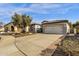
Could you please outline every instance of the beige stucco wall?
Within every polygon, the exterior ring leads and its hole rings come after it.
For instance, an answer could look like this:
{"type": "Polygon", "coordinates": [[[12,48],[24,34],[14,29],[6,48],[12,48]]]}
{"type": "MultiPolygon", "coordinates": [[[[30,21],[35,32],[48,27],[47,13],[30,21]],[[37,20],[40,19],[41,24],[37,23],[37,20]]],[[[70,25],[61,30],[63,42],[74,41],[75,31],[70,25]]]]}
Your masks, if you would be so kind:
{"type": "Polygon", "coordinates": [[[67,28],[67,32],[65,33],[70,33],[70,27],[68,23],[66,23],[67,28]]]}

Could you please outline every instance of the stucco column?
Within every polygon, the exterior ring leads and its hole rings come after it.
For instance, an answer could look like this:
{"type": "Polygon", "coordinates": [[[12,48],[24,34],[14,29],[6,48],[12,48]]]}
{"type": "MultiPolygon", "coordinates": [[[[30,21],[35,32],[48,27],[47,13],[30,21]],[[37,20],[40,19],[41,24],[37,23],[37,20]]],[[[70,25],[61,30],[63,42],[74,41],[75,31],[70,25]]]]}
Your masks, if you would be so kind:
{"type": "Polygon", "coordinates": [[[76,32],[76,28],[74,28],[74,34],[78,33],[76,32]]]}
{"type": "Polygon", "coordinates": [[[27,26],[26,27],[26,32],[29,32],[29,28],[31,27],[27,26]]]}
{"type": "Polygon", "coordinates": [[[16,26],[14,26],[14,29],[17,34],[18,30],[16,26]]]}

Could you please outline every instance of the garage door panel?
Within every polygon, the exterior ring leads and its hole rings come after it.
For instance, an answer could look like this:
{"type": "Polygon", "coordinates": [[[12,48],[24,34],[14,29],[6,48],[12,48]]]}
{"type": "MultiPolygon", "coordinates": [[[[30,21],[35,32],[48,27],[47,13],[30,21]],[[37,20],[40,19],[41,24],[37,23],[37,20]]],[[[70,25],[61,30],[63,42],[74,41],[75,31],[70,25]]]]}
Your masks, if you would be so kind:
{"type": "Polygon", "coordinates": [[[63,33],[63,26],[51,26],[53,27],[49,26],[51,27],[48,26],[46,27],[45,28],[45,33],[63,33]]]}

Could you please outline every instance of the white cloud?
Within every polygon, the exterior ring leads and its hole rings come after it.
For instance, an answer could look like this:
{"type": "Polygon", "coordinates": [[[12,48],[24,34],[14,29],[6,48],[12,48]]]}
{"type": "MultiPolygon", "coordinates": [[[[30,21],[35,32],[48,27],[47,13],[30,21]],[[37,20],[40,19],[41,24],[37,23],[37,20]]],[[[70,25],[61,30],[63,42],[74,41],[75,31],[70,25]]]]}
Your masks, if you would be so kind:
{"type": "Polygon", "coordinates": [[[28,7],[23,7],[27,5],[25,4],[20,5],[22,6],[17,6],[13,4],[0,4],[0,15],[4,15],[5,14],[9,15],[9,16],[14,14],[15,12],[19,13],[30,12],[41,14],[51,14],[51,12],[54,13],[52,12],[56,13],[63,14],[67,12],[68,12],[71,7],[66,8],[62,8],[63,4],[49,4],[43,3],[45,4],[32,4],[28,7]]]}
{"type": "MultiPolygon", "coordinates": [[[[64,5],[66,4],[52,4],[54,3],[48,4],[44,3],[42,4],[38,3],[40,4],[31,4],[29,8],[28,8],[30,13],[31,12],[32,12],[40,14],[51,14],[51,12],[54,12],[54,15],[56,13],[63,14],[67,13],[69,10],[70,9],[74,6],[69,6],[71,4],[64,5]],[[68,6],[70,7],[62,7],[64,6],[68,6]]],[[[27,8],[26,9],[27,11],[27,8]]]]}
{"type": "MultiPolygon", "coordinates": [[[[30,6],[25,8],[26,7],[21,8],[23,7],[15,8],[12,13],[16,12],[20,13],[25,12],[31,12],[41,14],[47,14],[52,12],[49,10],[55,11],[55,9],[61,7],[61,5],[59,4],[31,4],[30,6]]],[[[25,5],[24,4],[24,6],[25,6],[25,5]]]]}
{"type": "MultiPolygon", "coordinates": [[[[0,4],[0,19],[4,18],[2,19],[7,18],[11,18],[12,15],[16,12],[20,14],[30,12],[40,14],[51,14],[49,15],[54,14],[52,15],[57,14],[61,14],[59,15],[64,14],[65,14],[69,12],[70,10],[75,8],[75,6],[70,5],[72,6],[69,5],[71,4],[64,5],[66,4],[48,4],[44,3],[42,4],[38,3],[40,4],[31,4],[28,8],[27,6],[26,8],[27,4],[22,4],[19,6],[14,5],[16,4],[0,4]],[[65,6],[65,7],[64,8],[64,6],[65,6]],[[67,6],[69,7],[66,7],[67,6]]],[[[78,5],[76,8],[79,8],[78,5]]],[[[37,16],[36,14],[35,16],[37,16]]],[[[38,22],[39,22],[39,21],[38,20],[38,22]]]]}
{"type": "Polygon", "coordinates": [[[27,5],[25,4],[20,5],[22,6],[17,7],[16,5],[12,4],[0,4],[0,15],[4,15],[5,14],[9,15],[9,16],[14,14],[15,12],[19,13],[30,12],[41,14],[51,14],[51,12],[60,13],[65,13],[69,10],[67,9],[60,8],[64,5],[58,4],[49,4],[43,3],[45,4],[32,4],[28,7],[23,7],[27,5]],[[9,7],[9,5],[10,5],[10,6],[9,7]],[[6,10],[5,11],[5,9],[6,9],[6,10]]]}

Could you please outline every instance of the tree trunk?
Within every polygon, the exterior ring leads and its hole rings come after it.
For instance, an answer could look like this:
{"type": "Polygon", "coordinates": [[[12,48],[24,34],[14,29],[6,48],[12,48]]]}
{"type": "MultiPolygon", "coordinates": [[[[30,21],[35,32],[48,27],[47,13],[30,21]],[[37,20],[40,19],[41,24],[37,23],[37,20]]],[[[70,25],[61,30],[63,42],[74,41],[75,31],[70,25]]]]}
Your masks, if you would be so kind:
{"type": "Polygon", "coordinates": [[[26,32],[29,32],[29,28],[31,27],[27,26],[26,27],[26,32]]]}

